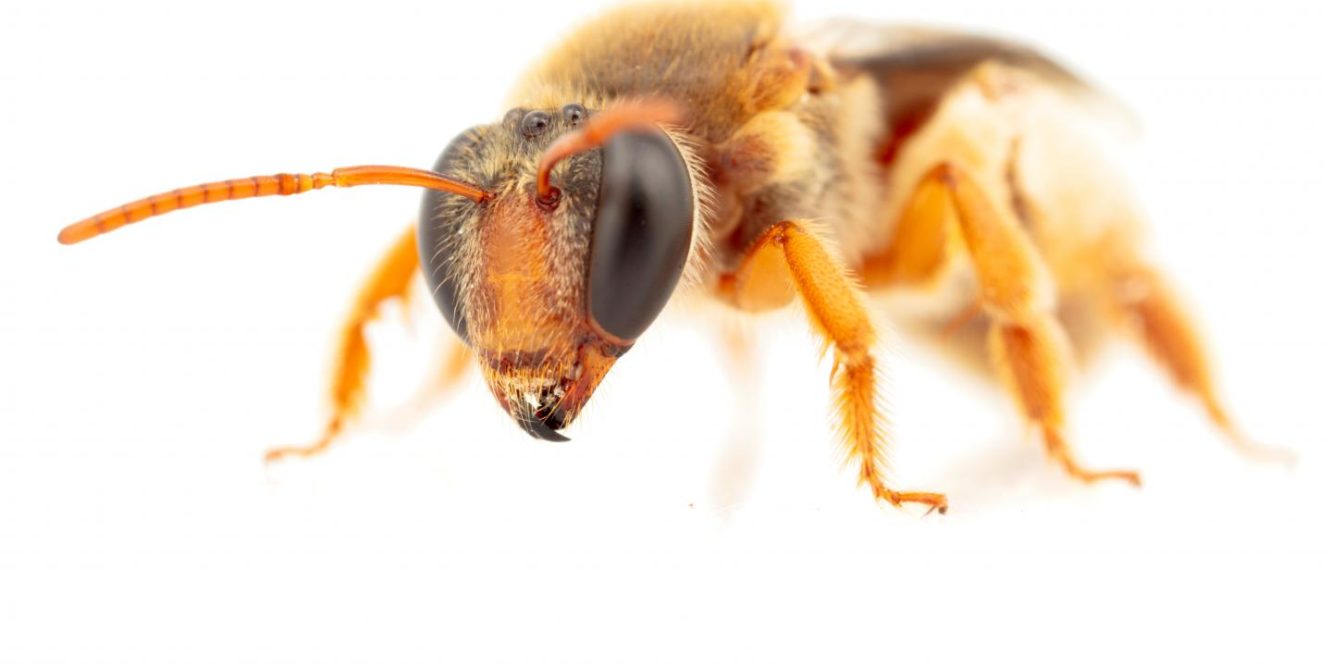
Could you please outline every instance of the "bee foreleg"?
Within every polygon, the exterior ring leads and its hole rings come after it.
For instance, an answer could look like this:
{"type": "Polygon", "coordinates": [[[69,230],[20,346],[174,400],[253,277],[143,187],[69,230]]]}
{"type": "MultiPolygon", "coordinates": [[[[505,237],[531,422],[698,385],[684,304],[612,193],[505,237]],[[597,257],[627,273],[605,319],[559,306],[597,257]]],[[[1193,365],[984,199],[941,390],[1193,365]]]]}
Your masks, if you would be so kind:
{"type": "Polygon", "coordinates": [[[821,242],[794,221],[783,221],[766,230],[752,245],[736,274],[723,280],[723,290],[743,309],[761,309],[772,306],[784,295],[799,294],[815,330],[834,351],[833,387],[836,394],[836,407],[850,458],[858,463],[859,481],[869,485],[875,497],[897,506],[908,502],[924,504],[943,513],[947,507],[947,499],[938,493],[898,491],[888,487],[883,477],[886,466],[884,420],[876,401],[876,364],[872,349],[876,336],[859,288],[849,279],[845,270],[823,246],[821,242]]]}
{"type": "Polygon", "coordinates": [[[325,451],[360,410],[365,396],[365,380],[370,368],[371,358],[364,330],[378,315],[380,306],[395,298],[405,300],[420,265],[414,224],[395,243],[378,264],[355,298],[352,308],[341,330],[333,377],[330,386],[331,414],[320,437],[312,443],[304,446],[273,448],[264,455],[267,462],[293,456],[311,456],[325,451]]]}
{"type": "Polygon", "coordinates": [[[1083,468],[1077,461],[1063,435],[1064,421],[1063,395],[1072,356],[1063,329],[1053,315],[1055,294],[1051,277],[1034,246],[1012,212],[994,204],[994,198],[982,188],[964,168],[946,161],[928,172],[918,187],[917,196],[946,196],[958,228],[980,284],[981,305],[992,321],[989,337],[990,355],[996,370],[1027,418],[1039,425],[1048,452],[1072,476],[1084,481],[1119,479],[1138,485],[1138,473],[1125,470],[1096,471],[1083,468]]]}

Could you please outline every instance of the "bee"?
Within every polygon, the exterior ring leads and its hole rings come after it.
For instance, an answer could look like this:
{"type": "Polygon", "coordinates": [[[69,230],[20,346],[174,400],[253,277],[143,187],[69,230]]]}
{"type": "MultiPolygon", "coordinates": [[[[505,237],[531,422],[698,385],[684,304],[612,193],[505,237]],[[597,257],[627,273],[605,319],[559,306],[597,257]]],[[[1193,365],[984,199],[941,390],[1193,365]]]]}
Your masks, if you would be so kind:
{"type": "Polygon", "coordinates": [[[499,405],[531,436],[558,442],[619,357],[629,352],[672,298],[688,294],[712,299],[745,314],[800,304],[833,360],[831,387],[841,438],[862,482],[879,501],[947,510],[944,494],[889,487],[884,475],[886,434],[878,402],[877,308],[902,329],[940,342],[1006,387],[1022,417],[1038,428],[1049,457],[1076,480],[1140,483],[1136,471],[1083,467],[1064,434],[1067,373],[1112,334],[1130,335],[1237,445],[1250,448],[1219,399],[1199,335],[1163,273],[1146,256],[1142,214],[1112,157],[1115,104],[1065,68],[1028,47],[970,34],[841,21],[808,31],[786,25],[782,8],[766,1],[735,1],[709,4],[646,4],[614,10],[574,31],[521,79],[502,118],[464,131],[445,148],[431,171],[372,165],[219,181],[148,197],[73,224],[59,233],[61,243],[76,243],[156,215],[221,201],[375,184],[425,187],[418,223],[405,230],[365,283],[340,334],[328,424],[313,445],[272,450],[269,459],[320,453],[356,418],[364,398],[371,355],[364,332],[384,302],[403,298],[422,279],[459,342],[446,375],[455,376],[474,358],[499,405]]]}

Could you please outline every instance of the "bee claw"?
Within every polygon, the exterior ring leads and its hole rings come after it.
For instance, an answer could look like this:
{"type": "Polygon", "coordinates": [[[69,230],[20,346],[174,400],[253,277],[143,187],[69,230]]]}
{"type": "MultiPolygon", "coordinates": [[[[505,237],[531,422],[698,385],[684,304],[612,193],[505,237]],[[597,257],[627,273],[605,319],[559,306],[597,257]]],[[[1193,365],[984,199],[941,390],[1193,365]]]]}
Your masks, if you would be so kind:
{"type": "Polygon", "coordinates": [[[916,503],[928,505],[928,509],[922,518],[931,514],[937,510],[941,516],[947,513],[948,506],[947,497],[936,493],[916,492],[898,492],[875,484],[874,493],[876,497],[889,503],[895,507],[900,508],[907,503],[916,503]]]}

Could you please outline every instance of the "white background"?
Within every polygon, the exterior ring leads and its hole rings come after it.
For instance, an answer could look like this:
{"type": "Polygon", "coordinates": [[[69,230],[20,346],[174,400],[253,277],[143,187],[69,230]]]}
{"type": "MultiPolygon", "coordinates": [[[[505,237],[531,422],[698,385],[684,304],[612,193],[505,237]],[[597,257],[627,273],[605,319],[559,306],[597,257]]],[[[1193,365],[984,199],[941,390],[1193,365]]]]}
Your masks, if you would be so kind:
{"type": "MultiPolygon", "coordinates": [[[[1028,439],[1005,398],[909,340],[887,346],[896,477],[903,486],[948,492],[954,509],[944,518],[876,506],[839,461],[827,423],[826,372],[798,316],[758,320],[760,377],[749,431],[707,316],[668,316],[618,365],[564,445],[533,441],[511,424],[475,378],[421,422],[382,417],[317,461],[263,467],[266,447],[309,439],[318,429],[333,333],[361,276],[416,212],[417,191],[373,187],[195,209],[71,249],[55,245],[59,226],[140,195],[211,179],[364,163],[428,165],[457,131],[496,118],[516,73],[572,23],[595,12],[570,3],[424,2],[4,3],[0,7],[0,664],[844,663],[1205,661],[1328,663],[1329,573],[1328,339],[1330,118],[1326,3],[994,2],[796,3],[798,19],[835,14],[972,27],[1037,43],[1136,108],[1144,128],[1137,179],[1156,224],[1156,250],[1205,323],[1225,392],[1248,431],[1301,453],[1295,470],[1243,461],[1134,349],[1118,347],[1075,388],[1072,435],[1088,464],[1141,468],[1146,487],[1083,487],[1064,478],[1028,439]]],[[[390,413],[429,372],[439,318],[428,310],[409,334],[394,313],[376,330],[376,404],[390,413]]]]}

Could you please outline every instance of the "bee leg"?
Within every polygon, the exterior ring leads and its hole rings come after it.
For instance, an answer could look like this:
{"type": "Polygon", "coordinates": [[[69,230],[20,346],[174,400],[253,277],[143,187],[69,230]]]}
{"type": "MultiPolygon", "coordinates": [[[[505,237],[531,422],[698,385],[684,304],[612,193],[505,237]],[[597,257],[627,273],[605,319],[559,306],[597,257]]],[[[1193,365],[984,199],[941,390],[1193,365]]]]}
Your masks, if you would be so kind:
{"type": "Polygon", "coordinates": [[[364,330],[378,315],[379,306],[395,298],[406,300],[412,281],[419,267],[415,228],[414,224],[395,243],[378,264],[357,295],[341,331],[334,373],[330,387],[332,412],[320,437],[312,443],[302,446],[271,448],[264,456],[268,462],[295,456],[308,457],[324,452],[357,414],[365,397],[365,380],[370,368],[370,353],[364,330]]]}
{"type": "Polygon", "coordinates": [[[947,161],[930,170],[919,185],[916,196],[932,197],[946,195],[965,247],[977,274],[984,311],[990,316],[989,353],[998,374],[1028,419],[1039,425],[1049,455],[1073,477],[1088,482],[1114,478],[1138,485],[1138,473],[1126,470],[1090,470],[1080,466],[1063,434],[1064,420],[1063,396],[1071,355],[1065,333],[1053,315],[1055,300],[1054,285],[1037,251],[1012,212],[995,205],[993,200],[963,168],[947,161]]]}
{"type": "Polygon", "coordinates": [[[458,337],[450,335],[449,340],[449,348],[445,354],[443,368],[431,386],[426,389],[426,395],[433,398],[446,394],[458,385],[472,367],[472,355],[470,350],[458,337]]]}
{"type": "Polygon", "coordinates": [[[713,473],[712,496],[715,504],[725,510],[740,504],[749,493],[758,450],[755,434],[758,415],[756,398],[759,382],[753,333],[739,321],[722,321],[716,331],[723,345],[724,364],[728,372],[735,397],[732,427],[728,445],[719,457],[719,463],[713,473]]]}
{"type": "Polygon", "coordinates": [[[1036,316],[1025,323],[1007,323],[996,321],[991,328],[989,342],[991,356],[1001,377],[1028,418],[1039,425],[1048,454],[1071,476],[1083,482],[1117,479],[1140,486],[1139,473],[1129,470],[1089,470],[1078,462],[1063,434],[1063,392],[1069,355],[1062,332],[1050,316],[1036,316]]]}
{"type": "Polygon", "coordinates": [[[1126,327],[1133,331],[1138,342],[1158,363],[1181,389],[1196,396],[1201,402],[1210,420],[1225,433],[1240,452],[1253,457],[1277,460],[1291,460],[1289,452],[1254,443],[1239,431],[1221,402],[1214,385],[1210,365],[1199,333],[1165,279],[1156,270],[1138,263],[1131,263],[1129,267],[1110,271],[1110,297],[1112,308],[1126,327]]]}
{"type": "Polygon", "coordinates": [[[470,348],[455,335],[449,334],[446,343],[446,347],[438,373],[421,389],[409,405],[413,416],[421,414],[435,401],[441,399],[459,385],[473,366],[471,362],[473,358],[470,348]]]}
{"type": "Polygon", "coordinates": [[[799,294],[815,330],[834,351],[834,366],[831,379],[836,395],[836,406],[850,458],[859,462],[859,482],[869,485],[875,497],[896,506],[915,502],[945,513],[948,500],[938,493],[893,490],[884,482],[885,450],[884,419],[877,406],[875,387],[875,359],[872,350],[876,335],[859,291],[841,266],[816,238],[794,221],[783,221],[766,230],[749,249],[739,271],[722,279],[721,292],[740,308],[748,310],[769,309],[799,294]]]}

